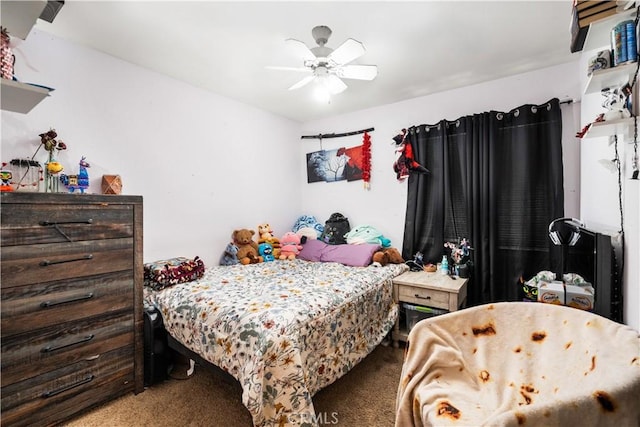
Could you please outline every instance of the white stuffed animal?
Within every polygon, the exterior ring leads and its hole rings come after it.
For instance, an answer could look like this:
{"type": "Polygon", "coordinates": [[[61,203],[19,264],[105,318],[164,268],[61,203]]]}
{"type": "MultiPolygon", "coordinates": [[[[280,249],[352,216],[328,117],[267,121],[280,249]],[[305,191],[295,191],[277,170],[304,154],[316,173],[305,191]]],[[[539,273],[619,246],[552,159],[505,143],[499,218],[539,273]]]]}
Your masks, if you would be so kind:
{"type": "Polygon", "coordinates": [[[606,108],[608,111],[604,113],[604,121],[626,118],[632,116],[626,106],[627,96],[622,88],[617,88],[613,90],[608,89],[602,90],[602,95],[606,97],[605,101],[603,102],[602,106],[606,108]]]}

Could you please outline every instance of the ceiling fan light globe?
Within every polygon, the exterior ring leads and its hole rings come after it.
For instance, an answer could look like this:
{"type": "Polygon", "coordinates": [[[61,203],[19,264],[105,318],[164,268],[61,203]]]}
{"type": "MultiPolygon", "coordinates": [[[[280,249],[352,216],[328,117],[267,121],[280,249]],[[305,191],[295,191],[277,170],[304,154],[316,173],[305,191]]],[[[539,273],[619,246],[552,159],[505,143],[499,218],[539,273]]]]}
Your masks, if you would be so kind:
{"type": "Polygon", "coordinates": [[[316,87],[313,94],[315,99],[320,103],[329,103],[331,98],[331,94],[329,90],[321,84],[320,84],[316,86],[316,87]]]}

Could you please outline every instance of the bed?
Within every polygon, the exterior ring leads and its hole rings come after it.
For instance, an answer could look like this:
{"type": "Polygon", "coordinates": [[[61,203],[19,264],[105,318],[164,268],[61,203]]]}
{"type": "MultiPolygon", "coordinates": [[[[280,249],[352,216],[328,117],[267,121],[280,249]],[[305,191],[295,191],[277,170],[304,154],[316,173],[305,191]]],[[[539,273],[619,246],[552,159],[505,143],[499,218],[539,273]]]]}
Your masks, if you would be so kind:
{"type": "Polygon", "coordinates": [[[421,321],[410,331],[397,397],[396,426],[570,426],[640,426],[640,336],[636,330],[590,312],[559,305],[531,302],[505,302],[469,308],[421,321]]]}
{"type": "Polygon", "coordinates": [[[398,309],[392,298],[392,278],[408,269],[405,264],[392,264],[382,267],[352,267],[334,262],[313,262],[297,259],[246,265],[208,267],[203,276],[196,281],[174,285],[158,291],[145,286],[145,302],[155,307],[161,312],[166,330],[174,340],[238,380],[243,390],[242,401],[251,414],[255,426],[294,425],[318,425],[311,398],[315,393],[341,377],[373,350],[391,330],[398,315],[398,309]]]}

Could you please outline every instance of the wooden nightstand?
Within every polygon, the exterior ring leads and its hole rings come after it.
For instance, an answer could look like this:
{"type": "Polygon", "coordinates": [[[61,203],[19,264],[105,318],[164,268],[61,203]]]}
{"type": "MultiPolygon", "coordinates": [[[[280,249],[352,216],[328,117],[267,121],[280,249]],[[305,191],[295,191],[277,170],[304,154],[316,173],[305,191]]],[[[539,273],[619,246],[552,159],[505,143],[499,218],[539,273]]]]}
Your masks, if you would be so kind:
{"type": "MultiPolygon", "coordinates": [[[[406,272],[401,275],[396,277],[393,281],[394,287],[394,299],[399,305],[403,302],[442,309],[450,311],[455,311],[463,307],[466,301],[468,279],[458,278],[454,279],[450,276],[435,272],[431,273],[419,271],[420,272],[406,272]]],[[[408,331],[400,326],[400,316],[398,316],[393,332],[392,336],[394,347],[398,347],[398,341],[406,341],[408,335],[408,331]]]]}

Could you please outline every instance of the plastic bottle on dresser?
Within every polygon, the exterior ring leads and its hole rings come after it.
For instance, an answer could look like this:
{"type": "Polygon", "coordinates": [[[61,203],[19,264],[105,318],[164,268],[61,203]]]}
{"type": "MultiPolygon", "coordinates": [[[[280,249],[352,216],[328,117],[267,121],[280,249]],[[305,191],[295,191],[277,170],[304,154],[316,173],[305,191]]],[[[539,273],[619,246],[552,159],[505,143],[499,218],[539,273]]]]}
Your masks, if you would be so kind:
{"type": "Polygon", "coordinates": [[[443,254],[443,258],[441,264],[441,273],[444,275],[448,275],[449,273],[449,269],[447,256],[443,254]]]}

